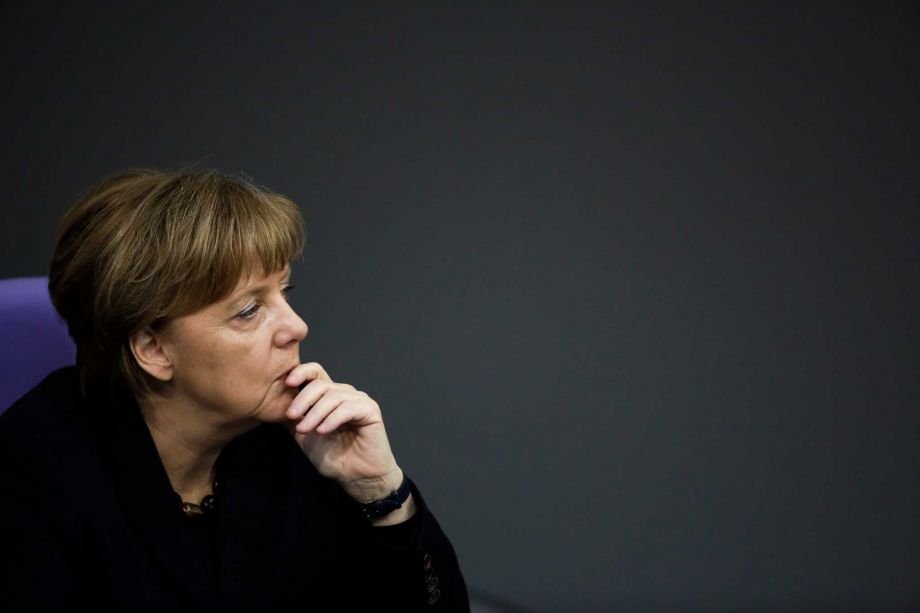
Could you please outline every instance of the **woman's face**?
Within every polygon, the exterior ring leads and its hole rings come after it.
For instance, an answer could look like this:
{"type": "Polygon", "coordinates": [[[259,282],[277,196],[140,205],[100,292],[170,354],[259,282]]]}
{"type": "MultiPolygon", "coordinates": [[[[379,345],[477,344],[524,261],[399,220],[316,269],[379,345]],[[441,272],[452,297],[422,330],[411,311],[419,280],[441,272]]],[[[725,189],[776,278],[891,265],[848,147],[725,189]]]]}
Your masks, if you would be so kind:
{"type": "Polygon", "coordinates": [[[173,319],[165,326],[164,349],[171,359],[173,370],[172,388],[175,398],[202,409],[218,423],[255,420],[261,422],[284,422],[286,410],[298,390],[285,385],[284,379],[289,371],[300,363],[299,344],[307,335],[308,326],[292,309],[286,298],[290,277],[290,266],[283,270],[266,276],[260,272],[254,272],[251,278],[241,280],[229,296],[192,314],[173,319]]]}

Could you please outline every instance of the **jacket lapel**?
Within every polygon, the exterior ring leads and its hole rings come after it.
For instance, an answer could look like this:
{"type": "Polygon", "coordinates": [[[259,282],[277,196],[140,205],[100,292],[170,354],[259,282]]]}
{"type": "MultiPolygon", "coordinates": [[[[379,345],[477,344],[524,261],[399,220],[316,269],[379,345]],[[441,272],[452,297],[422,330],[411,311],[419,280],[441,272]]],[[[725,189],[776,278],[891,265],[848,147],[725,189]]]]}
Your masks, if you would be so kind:
{"type": "Polygon", "coordinates": [[[181,509],[181,499],[173,490],[148,428],[133,396],[123,393],[112,392],[107,401],[92,403],[104,414],[105,434],[112,456],[113,475],[117,495],[123,507],[123,513],[138,535],[162,564],[163,571],[194,604],[197,610],[208,611],[215,607],[217,595],[209,584],[203,563],[184,522],[188,521],[181,509]]]}
{"type": "Polygon", "coordinates": [[[188,520],[181,510],[181,499],[173,490],[149,430],[133,396],[123,390],[109,393],[107,401],[90,400],[101,417],[103,436],[112,453],[113,479],[125,516],[174,582],[199,611],[269,609],[276,599],[282,599],[287,577],[295,569],[285,568],[284,559],[295,559],[295,543],[290,537],[304,518],[297,517],[291,510],[300,507],[293,501],[291,456],[302,459],[293,439],[274,424],[263,424],[229,442],[218,457],[216,471],[219,492],[217,501],[218,563],[218,586],[212,586],[187,526],[188,520]]]}
{"type": "Polygon", "coordinates": [[[218,500],[219,568],[220,591],[228,610],[274,610],[284,586],[285,559],[291,559],[284,547],[293,545],[283,515],[288,506],[289,467],[282,462],[283,450],[278,448],[279,440],[272,437],[271,424],[264,424],[232,440],[223,450],[218,460],[217,475],[220,491],[218,500]]]}

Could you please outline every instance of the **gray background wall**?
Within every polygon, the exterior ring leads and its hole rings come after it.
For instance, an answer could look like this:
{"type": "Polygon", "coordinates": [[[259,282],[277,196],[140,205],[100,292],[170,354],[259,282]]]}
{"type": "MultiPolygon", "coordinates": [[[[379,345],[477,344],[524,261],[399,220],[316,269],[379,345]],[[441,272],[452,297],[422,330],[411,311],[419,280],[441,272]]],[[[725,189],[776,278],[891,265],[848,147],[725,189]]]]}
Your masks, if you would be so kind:
{"type": "Polygon", "coordinates": [[[540,611],[775,609],[907,610],[920,603],[920,469],[917,359],[920,11],[909,3],[370,3],[123,3],[65,4],[6,2],[2,9],[2,207],[0,277],[46,274],[56,222],[81,191],[104,175],[135,165],[175,168],[191,164],[244,173],[300,203],[308,225],[308,249],[295,271],[294,303],[312,328],[301,354],[379,400],[398,461],[418,482],[458,553],[474,597],[484,607],[540,611]]]}

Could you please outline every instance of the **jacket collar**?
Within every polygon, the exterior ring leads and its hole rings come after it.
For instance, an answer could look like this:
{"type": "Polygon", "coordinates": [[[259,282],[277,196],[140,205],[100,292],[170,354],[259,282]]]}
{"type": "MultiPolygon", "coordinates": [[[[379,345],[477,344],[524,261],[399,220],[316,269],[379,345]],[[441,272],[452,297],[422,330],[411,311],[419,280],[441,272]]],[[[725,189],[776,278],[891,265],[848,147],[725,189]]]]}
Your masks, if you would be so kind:
{"type": "Polygon", "coordinates": [[[104,438],[111,453],[112,479],[125,516],[140,537],[199,611],[219,610],[221,606],[221,591],[229,604],[246,592],[255,591],[270,595],[268,568],[275,567],[276,544],[264,538],[263,526],[278,525],[277,516],[284,505],[283,472],[270,451],[252,453],[251,447],[264,439],[265,424],[236,438],[225,446],[217,460],[216,478],[219,484],[217,526],[219,537],[217,554],[218,559],[219,591],[215,592],[187,525],[190,520],[181,510],[181,498],[173,489],[148,427],[132,394],[117,388],[89,400],[93,409],[102,417],[104,438]]]}

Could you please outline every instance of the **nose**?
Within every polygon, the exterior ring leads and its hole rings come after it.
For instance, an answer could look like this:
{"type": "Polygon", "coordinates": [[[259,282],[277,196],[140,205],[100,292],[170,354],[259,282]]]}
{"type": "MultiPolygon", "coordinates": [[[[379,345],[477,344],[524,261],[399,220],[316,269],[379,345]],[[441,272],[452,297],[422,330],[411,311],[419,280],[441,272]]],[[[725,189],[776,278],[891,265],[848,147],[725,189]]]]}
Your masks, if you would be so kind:
{"type": "Polygon", "coordinates": [[[283,319],[275,335],[277,345],[283,347],[293,342],[298,343],[304,340],[308,332],[308,326],[304,321],[293,309],[289,303],[284,302],[285,308],[283,319]]]}

